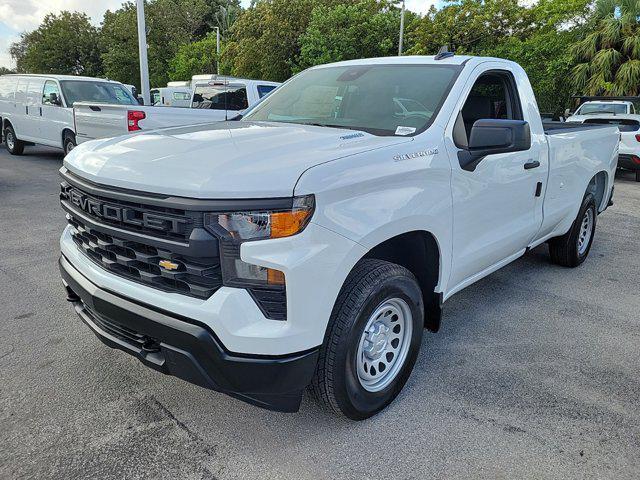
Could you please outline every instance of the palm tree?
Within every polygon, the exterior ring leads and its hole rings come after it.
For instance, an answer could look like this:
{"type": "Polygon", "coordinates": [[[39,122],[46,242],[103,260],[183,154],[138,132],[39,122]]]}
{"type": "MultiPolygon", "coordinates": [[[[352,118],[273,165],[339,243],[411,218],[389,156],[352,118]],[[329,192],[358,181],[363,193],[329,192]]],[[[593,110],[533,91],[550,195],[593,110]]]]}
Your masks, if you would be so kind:
{"type": "Polygon", "coordinates": [[[571,48],[576,64],[572,72],[572,82],[577,91],[590,95],[639,95],[640,89],[640,0],[597,0],[592,21],[586,28],[590,31],[577,43],[571,48]]]}

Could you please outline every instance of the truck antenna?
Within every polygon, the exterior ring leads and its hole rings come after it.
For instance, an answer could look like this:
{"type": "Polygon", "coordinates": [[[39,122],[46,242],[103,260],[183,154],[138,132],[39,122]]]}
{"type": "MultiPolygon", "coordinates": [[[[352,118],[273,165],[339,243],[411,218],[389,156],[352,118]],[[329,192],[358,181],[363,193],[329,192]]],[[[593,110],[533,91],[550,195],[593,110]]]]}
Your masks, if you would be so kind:
{"type": "Polygon", "coordinates": [[[454,56],[454,52],[450,52],[449,50],[449,46],[447,45],[443,45],[439,50],[435,57],[433,58],[436,60],[440,60],[452,57],[454,56]]]}

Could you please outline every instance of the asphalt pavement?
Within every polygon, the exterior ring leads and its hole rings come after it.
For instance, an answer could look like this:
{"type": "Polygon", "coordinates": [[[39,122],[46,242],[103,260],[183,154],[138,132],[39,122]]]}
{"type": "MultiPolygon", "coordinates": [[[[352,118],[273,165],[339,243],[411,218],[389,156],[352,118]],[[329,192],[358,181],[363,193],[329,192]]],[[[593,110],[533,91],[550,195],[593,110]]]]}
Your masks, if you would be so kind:
{"type": "Polygon", "coordinates": [[[13,157],[0,148],[0,478],[113,479],[423,479],[432,478],[543,479],[634,479],[640,477],[640,187],[631,174],[617,175],[615,205],[599,217],[595,241],[588,261],[576,270],[551,265],[546,247],[537,248],[509,266],[455,295],[445,304],[442,330],[436,334],[426,333],[417,365],[403,392],[387,410],[370,420],[354,423],[328,414],[307,397],[297,415],[269,412],[147,369],[132,357],[106,347],[85,327],[65,300],[57,268],[59,235],[66,222],[58,203],[60,152],[28,146],[23,157],[13,157]]]}

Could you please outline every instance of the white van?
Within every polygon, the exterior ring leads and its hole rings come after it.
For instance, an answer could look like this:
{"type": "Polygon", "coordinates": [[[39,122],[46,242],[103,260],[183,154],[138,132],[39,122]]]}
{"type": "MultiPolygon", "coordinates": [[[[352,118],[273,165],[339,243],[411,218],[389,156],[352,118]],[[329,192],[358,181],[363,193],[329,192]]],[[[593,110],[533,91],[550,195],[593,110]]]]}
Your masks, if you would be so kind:
{"type": "Polygon", "coordinates": [[[184,108],[189,108],[191,105],[192,91],[190,87],[175,87],[170,86],[166,87],[162,87],[153,89],[150,91],[151,97],[151,102],[153,106],[179,107],[184,108]]]}
{"type": "Polygon", "coordinates": [[[77,146],[72,105],[80,101],[87,101],[111,104],[138,105],[137,101],[128,89],[119,82],[87,77],[56,75],[32,75],[8,75],[0,76],[0,125],[7,149],[12,155],[21,155],[26,145],[39,144],[61,148],[67,153],[77,146]]]}

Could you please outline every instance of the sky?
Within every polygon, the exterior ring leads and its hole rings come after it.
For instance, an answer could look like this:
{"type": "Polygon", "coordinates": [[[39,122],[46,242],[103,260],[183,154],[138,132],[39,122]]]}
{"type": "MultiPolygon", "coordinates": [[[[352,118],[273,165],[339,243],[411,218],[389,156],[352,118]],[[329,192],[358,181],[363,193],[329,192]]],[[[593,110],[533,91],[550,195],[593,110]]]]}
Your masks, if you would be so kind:
{"type": "MultiPolygon", "coordinates": [[[[0,66],[11,67],[15,66],[8,52],[10,44],[18,39],[21,32],[30,31],[37,28],[44,16],[50,12],[57,13],[63,10],[78,11],[83,12],[90,16],[94,24],[99,25],[105,10],[116,10],[123,2],[122,0],[0,0],[0,66]]],[[[406,0],[407,8],[418,13],[426,13],[432,4],[439,3],[435,0],[406,0]]],[[[241,0],[242,6],[248,6],[251,0],[241,0]]]]}

